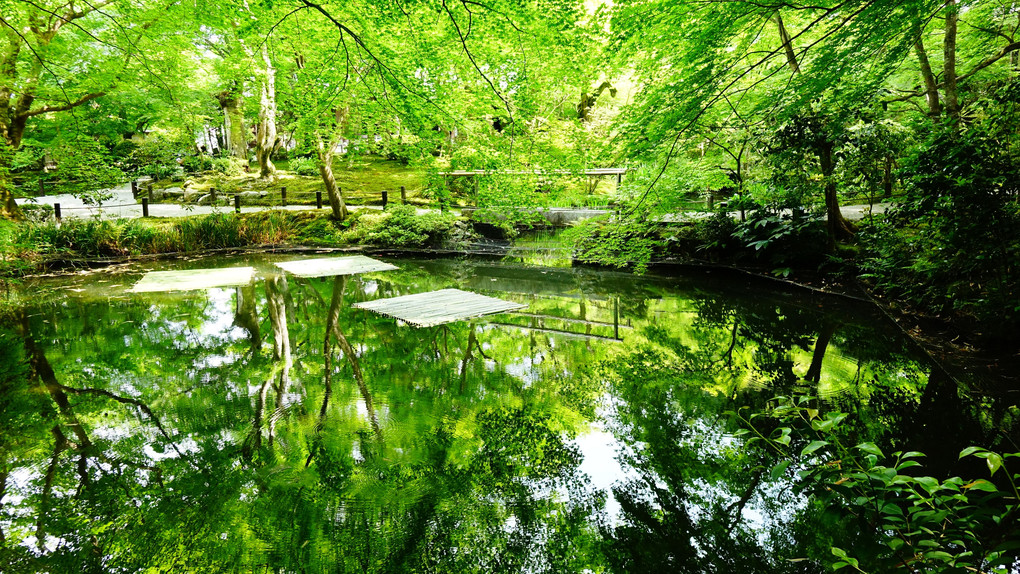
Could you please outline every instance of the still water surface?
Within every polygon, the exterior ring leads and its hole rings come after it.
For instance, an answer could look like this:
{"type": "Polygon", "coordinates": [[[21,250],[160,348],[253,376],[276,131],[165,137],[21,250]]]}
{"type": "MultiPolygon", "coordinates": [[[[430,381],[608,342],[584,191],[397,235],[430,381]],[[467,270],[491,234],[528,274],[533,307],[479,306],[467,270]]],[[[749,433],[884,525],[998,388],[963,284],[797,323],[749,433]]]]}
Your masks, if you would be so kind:
{"type": "Polygon", "coordinates": [[[850,412],[864,437],[889,449],[925,451],[927,472],[943,476],[957,471],[957,454],[965,445],[1012,445],[1012,402],[972,396],[927,363],[875,309],[844,300],[792,294],[727,276],[660,277],[478,260],[387,259],[400,269],[346,278],[302,279],[282,274],[272,263],[301,256],[264,254],[135,265],[122,270],[33,280],[20,287],[27,304],[0,330],[0,404],[4,408],[0,513],[6,572],[556,572],[666,570],[821,572],[820,556],[841,536],[839,520],[823,521],[789,474],[774,477],[735,433],[739,425],[723,413],[745,407],[760,411],[779,395],[810,395],[821,409],[850,412]],[[420,330],[353,307],[353,303],[453,287],[529,305],[522,311],[420,330]],[[255,265],[258,278],[246,287],[150,294],[126,292],[146,270],[255,265]]]}

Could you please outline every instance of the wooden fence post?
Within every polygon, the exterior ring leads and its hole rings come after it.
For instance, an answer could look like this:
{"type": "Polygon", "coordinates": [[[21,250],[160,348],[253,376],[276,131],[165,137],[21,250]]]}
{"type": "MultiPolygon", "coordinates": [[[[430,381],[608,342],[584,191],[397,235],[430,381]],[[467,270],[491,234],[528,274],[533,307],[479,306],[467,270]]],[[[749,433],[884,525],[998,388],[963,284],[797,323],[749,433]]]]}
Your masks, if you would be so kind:
{"type": "Polygon", "coordinates": [[[287,204],[287,187],[281,187],[281,206],[286,206],[287,204]]]}
{"type": "Polygon", "coordinates": [[[55,221],[60,222],[62,217],[61,216],[61,207],[59,203],[54,203],[54,211],[55,221]]]}
{"type": "Polygon", "coordinates": [[[149,201],[148,197],[142,197],[142,213],[144,218],[149,217],[149,201]]]}
{"type": "Polygon", "coordinates": [[[318,209],[322,209],[323,205],[322,198],[322,192],[320,191],[316,191],[316,208],[318,209]]]}
{"type": "Polygon", "coordinates": [[[384,190],[384,191],[380,192],[382,193],[382,209],[385,210],[387,206],[388,202],[388,192],[384,190]]]}
{"type": "Polygon", "coordinates": [[[402,204],[406,204],[406,191],[405,186],[400,186],[400,192],[401,202],[402,204]]]}
{"type": "Polygon", "coordinates": [[[233,196],[233,200],[235,211],[235,213],[240,213],[240,196],[236,194],[233,196]]]}

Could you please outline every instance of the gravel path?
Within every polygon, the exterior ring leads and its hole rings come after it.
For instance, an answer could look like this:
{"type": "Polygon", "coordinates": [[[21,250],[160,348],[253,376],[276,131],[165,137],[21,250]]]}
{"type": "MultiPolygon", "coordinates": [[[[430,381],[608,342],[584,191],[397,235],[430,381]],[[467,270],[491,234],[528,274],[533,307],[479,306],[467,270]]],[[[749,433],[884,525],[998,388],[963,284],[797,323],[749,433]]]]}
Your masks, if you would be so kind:
{"type": "MultiPolygon", "coordinates": [[[[32,204],[60,204],[62,218],[87,218],[98,217],[104,219],[129,218],[142,218],[142,207],[132,196],[130,184],[125,184],[109,190],[113,197],[104,202],[102,206],[88,206],[75,196],[66,194],[41,196],[33,199],[21,198],[16,200],[19,205],[32,204]]],[[[149,207],[149,217],[180,217],[216,213],[225,213],[234,211],[233,206],[187,205],[168,203],[151,203],[149,207]]],[[[289,205],[284,207],[278,206],[241,206],[241,212],[247,213],[271,210],[303,211],[316,209],[312,206],[302,205],[289,205]]],[[[869,215],[869,205],[852,205],[840,207],[844,217],[850,220],[861,220],[869,215]]],[[[663,217],[668,221],[676,221],[689,220],[705,216],[698,212],[684,212],[686,213],[663,217]]],[[[870,207],[872,214],[883,214],[890,204],[880,203],[870,207]]],[[[349,206],[349,208],[382,210],[381,206],[349,206]]],[[[559,209],[555,211],[586,211],[594,214],[609,213],[598,210],[575,210],[559,209]]],[[[419,214],[435,211],[427,208],[416,208],[419,214]]]]}

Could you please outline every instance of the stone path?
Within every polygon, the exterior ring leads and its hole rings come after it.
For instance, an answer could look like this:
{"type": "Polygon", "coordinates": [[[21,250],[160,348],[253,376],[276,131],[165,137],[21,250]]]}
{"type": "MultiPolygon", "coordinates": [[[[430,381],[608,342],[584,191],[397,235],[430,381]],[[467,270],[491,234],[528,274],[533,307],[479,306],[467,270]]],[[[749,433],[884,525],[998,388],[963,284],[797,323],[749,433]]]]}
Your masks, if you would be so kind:
{"type": "MultiPolygon", "coordinates": [[[[48,195],[32,199],[20,198],[16,200],[19,205],[35,203],[52,205],[56,203],[60,204],[62,218],[87,218],[98,217],[104,219],[129,218],[142,218],[142,205],[136,202],[131,193],[130,184],[125,184],[109,190],[113,197],[103,203],[102,207],[85,205],[81,200],[70,194],[48,195]]],[[[216,213],[225,213],[234,211],[233,206],[187,205],[168,203],[150,203],[149,208],[149,217],[180,217],[216,213]]],[[[549,211],[557,213],[563,221],[558,223],[578,220],[611,212],[602,210],[557,208],[549,211]]],[[[242,206],[240,211],[246,213],[273,210],[301,211],[314,210],[314,206],[300,205],[282,206],[242,206]]],[[[861,220],[869,215],[869,205],[841,206],[843,216],[850,220],[861,220]]],[[[706,217],[706,212],[685,212],[684,213],[663,217],[664,221],[682,221],[706,217]]],[[[871,214],[883,214],[890,204],[878,203],[871,207],[871,214]]],[[[349,208],[382,210],[381,206],[349,206],[349,208]]],[[[417,213],[421,214],[436,210],[425,208],[417,208],[417,213]]],[[[453,210],[454,214],[459,214],[459,210],[453,210]]]]}

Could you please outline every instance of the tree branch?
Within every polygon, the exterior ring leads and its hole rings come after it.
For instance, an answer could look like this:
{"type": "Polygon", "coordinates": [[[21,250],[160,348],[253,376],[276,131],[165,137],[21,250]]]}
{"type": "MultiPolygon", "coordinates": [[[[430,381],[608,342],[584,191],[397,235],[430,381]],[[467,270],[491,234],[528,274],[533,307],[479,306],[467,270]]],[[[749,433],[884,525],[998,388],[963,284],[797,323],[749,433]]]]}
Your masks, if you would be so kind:
{"type": "Polygon", "coordinates": [[[106,92],[98,92],[94,93],[88,94],[73,102],[57,106],[49,106],[47,105],[35,110],[30,110],[22,114],[23,117],[31,117],[40,115],[51,112],[65,111],[79,106],[90,101],[106,95],[106,92]]]}

